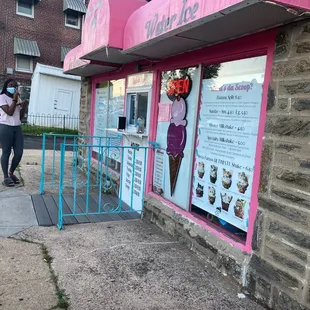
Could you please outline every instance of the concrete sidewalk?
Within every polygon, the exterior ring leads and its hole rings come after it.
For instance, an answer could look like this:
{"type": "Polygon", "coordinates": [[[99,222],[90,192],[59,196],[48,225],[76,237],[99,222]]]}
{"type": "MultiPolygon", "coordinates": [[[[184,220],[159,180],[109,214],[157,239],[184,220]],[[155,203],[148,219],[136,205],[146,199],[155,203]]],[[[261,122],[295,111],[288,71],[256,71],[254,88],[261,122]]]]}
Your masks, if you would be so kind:
{"type": "Polygon", "coordinates": [[[32,226],[36,226],[37,222],[36,217],[34,212],[30,195],[25,193],[22,187],[6,188],[1,185],[0,190],[0,237],[8,237],[16,233],[32,226]]]}
{"type": "Polygon", "coordinates": [[[55,288],[48,265],[44,258],[41,247],[38,245],[10,239],[6,238],[0,238],[0,310],[40,310],[57,309],[58,300],[55,288]]]}
{"type": "Polygon", "coordinates": [[[59,285],[69,296],[72,310],[156,310],[186,310],[190,309],[197,310],[241,310],[264,309],[247,298],[238,298],[238,288],[209,265],[203,264],[189,249],[170,237],[164,234],[156,227],[146,222],[139,221],[104,223],[68,226],[62,232],[54,228],[33,227],[22,232],[17,237],[44,243],[53,259],[52,266],[58,277],[59,285]]]}

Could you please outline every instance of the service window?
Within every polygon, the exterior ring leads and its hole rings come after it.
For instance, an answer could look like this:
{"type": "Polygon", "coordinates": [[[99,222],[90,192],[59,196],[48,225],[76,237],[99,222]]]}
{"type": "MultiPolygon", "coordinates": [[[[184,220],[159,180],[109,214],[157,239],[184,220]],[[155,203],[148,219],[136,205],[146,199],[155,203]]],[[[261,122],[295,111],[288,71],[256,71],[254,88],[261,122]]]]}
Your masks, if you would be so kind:
{"type": "Polygon", "coordinates": [[[142,93],[138,93],[128,94],[129,109],[128,116],[129,114],[128,120],[128,124],[131,126],[136,126],[138,118],[142,118],[145,120],[145,124],[147,124],[148,100],[148,92],[140,92],[142,93]]]}

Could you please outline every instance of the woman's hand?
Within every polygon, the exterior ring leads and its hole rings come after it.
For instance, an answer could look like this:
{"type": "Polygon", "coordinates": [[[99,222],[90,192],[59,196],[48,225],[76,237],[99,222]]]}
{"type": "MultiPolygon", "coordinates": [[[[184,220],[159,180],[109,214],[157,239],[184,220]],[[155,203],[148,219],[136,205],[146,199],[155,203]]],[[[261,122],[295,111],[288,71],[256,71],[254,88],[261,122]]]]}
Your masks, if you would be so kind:
{"type": "Polygon", "coordinates": [[[18,102],[20,95],[18,92],[19,91],[16,91],[13,96],[13,100],[18,102]]]}

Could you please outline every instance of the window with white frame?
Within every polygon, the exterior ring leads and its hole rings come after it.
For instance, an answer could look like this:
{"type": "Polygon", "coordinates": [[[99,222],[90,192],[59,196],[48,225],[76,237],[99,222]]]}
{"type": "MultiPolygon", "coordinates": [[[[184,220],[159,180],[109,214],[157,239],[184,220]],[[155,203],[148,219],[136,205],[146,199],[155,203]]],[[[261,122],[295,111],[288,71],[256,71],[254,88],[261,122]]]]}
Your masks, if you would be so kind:
{"type": "Polygon", "coordinates": [[[149,93],[147,92],[138,92],[136,93],[128,93],[128,126],[131,127],[135,127],[139,118],[142,118],[144,121],[145,128],[148,121],[147,117],[148,111],[148,101],[149,93]]]}
{"type": "Polygon", "coordinates": [[[19,55],[17,56],[16,57],[16,71],[30,73],[34,72],[33,71],[33,58],[28,56],[25,56],[19,55]]]}
{"type": "Polygon", "coordinates": [[[19,15],[21,15],[34,18],[34,5],[33,1],[21,0],[17,0],[16,5],[16,13],[19,15]]]}
{"type": "Polygon", "coordinates": [[[77,12],[68,10],[65,15],[65,24],[67,27],[78,28],[79,30],[80,26],[80,14],[77,12]]]}

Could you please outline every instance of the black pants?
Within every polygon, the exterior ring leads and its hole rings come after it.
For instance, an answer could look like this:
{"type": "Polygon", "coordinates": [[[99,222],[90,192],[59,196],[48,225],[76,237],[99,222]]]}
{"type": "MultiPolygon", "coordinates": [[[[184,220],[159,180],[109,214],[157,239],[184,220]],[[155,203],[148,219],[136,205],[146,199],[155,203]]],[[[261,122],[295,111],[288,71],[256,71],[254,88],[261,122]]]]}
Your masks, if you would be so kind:
{"type": "Polygon", "coordinates": [[[10,173],[14,173],[16,169],[22,158],[24,146],[24,139],[22,130],[20,126],[12,126],[0,124],[0,142],[2,149],[1,163],[1,167],[3,172],[4,178],[8,178],[9,166],[9,160],[12,150],[12,148],[14,152],[14,156],[11,164],[10,173]]]}

